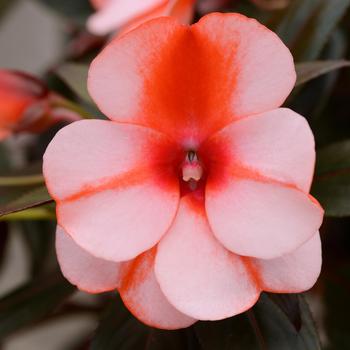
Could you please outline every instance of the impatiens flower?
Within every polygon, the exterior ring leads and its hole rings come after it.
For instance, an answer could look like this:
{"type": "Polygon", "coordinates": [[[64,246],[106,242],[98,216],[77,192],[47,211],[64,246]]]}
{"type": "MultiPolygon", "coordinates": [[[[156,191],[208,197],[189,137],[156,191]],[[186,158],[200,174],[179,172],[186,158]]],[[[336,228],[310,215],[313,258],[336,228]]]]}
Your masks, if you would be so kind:
{"type": "Polygon", "coordinates": [[[292,55],[275,34],[254,20],[237,14],[212,14],[202,18],[196,25],[184,26],[167,17],[150,21],[111,42],[93,62],[89,74],[88,86],[91,96],[111,121],[87,120],[74,123],[60,130],[49,146],[44,157],[44,174],[48,188],[57,205],[57,255],[64,275],[80,289],[94,293],[118,289],[125,304],[133,314],[146,324],[167,329],[186,327],[198,320],[219,320],[245,311],[254,305],[262,291],[293,293],[309,289],[315,282],[320,272],[321,250],[318,230],[322,221],[323,211],[317,201],[309,195],[315,160],[314,139],[306,120],[289,109],[279,108],[293,88],[296,77],[292,55]]]}
{"type": "Polygon", "coordinates": [[[127,31],[148,20],[151,19],[162,16],[172,16],[176,18],[182,23],[187,24],[192,20],[194,8],[195,0],[123,0],[91,0],[92,5],[96,8],[97,12],[89,18],[87,25],[88,29],[93,33],[97,35],[104,35],[117,30],[127,31]]]}
{"type": "Polygon", "coordinates": [[[63,111],[62,108],[53,108],[53,104],[60,100],[60,97],[50,92],[43,82],[25,73],[10,70],[0,69],[0,141],[14,133],[25,131],[28,132],[41,132],[53,124],[62,120],[68,120],[70,121],[79,119],[78,116],[67,111],[63,111]]]}

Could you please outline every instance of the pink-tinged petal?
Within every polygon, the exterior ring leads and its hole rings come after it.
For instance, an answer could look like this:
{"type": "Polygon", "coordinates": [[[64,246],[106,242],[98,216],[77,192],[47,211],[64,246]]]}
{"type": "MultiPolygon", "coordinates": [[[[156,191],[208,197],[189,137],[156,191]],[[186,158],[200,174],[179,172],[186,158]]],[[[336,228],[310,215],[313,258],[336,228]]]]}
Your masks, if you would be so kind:
{"type": "Polygon", "coordinates": [[[50,193],[57,203],[58,222],[83,249],[98,257],[114,261],[122,261],[129,260],[156,244],[171,224],[177,208],[179,197],[179,186],[172,165],[176,148],[163,136],[146,128],[130,125],[122,125],[112,122],[97,120],[86,120],[71,124],[59,131],[46,150],[43,167],[46,183],[50,193]],[[171,154],[166,154],[169,147],[171,154]]]}
{"type": "Polygon", "coordinates": [[[58,221],[80,246],[92,254],[107,260],[118,261],[125,261],[133,258],[154,246],[166,232],[170,225],[176,212],[179,194],[167,192],[150,182],[146,182],[130,187],[113,189],[96,193],[80,199],[58,203],[57,210],[58,221]]]}
{"type": "Polygon", "coordinates": [[[255,266],[257,272],[260,276],[261,285],[264,290],[272,292],[285,293],[299,293],[309,289],[314,285],[320,273],[322,262],[321,243],[319,233],[317,233],[308,241],[291,253],[275,259],[269,260],[253,259],[253,263],[255,266]]]}
{"type": "Polygon", "coordinates": [[[188,327],[197,321],[196,320],[180,312],[171,305],[162,292],[155,277],[154,270],[154,262],[155,248],[141,255],[135,259],[126,273],[119,291],[122,298],[128,309],[142,322],[152,327],[164,329],[176,329],[188,327]]]}
{"type": "Polygon", "coordinates": [[[93,62],[89,74],[88,86],[91,95],[101,110],[111,119],[145,125],[161,131],[184,142],[192,137],[199,142],[229,123],[244,116],[260,113],[279,107],[291,91],[295,81],[295,71],[291,54],[277,36],[256,21],[237,14],[216,14],[207,15],[192,27],[182,26],[170,18],[161,18],[150,21],[111,42],[93,62]]]}
{"type": "Polygon", "coordinates": [[[92,33],[99,35],[104,35],[116,30],[125,25],[129,22],[137,18],[155,10],[159,7],[162,6],[168,2],[168,0],[144,0],[140,1],[120,0],[110,0],[102,5],[99,1],[96,4],[99,10],[88,19],[87,26],[92,33]]]}
{"type": "MultiPolygon", "coordinates": [[[[144,88],[145,81],[152,78],[152,73],[151,68],[155,62],[159,63],[164,57],[164,52],[184,35],[185,29],[181,27],[171,18],[161,18],[148,22],[136,29],[116,38],[99,54],[91,64],[88,79],[88,88],[91,95],[101,110],[110,118],[119,121],[131,122],[136,123],[145,124],[150,112],[147,108],[147,103],[140,103],[145,97],[153,100],[153,96],[145,96],[146,92],[144,88]]],[[[163,115],[162,120],[168,118],[168,115],[163,115]]]]}
{"type": "Polygon", "coordinates": [[[217,94],[212,99],[210,106],[213,112],[220,113],[220,107],[223,102],[236,118],[264,112],[280,107],[290,93],[296,81],[296,75],[292,54],[275,33],[266,28],[254,19],[250,19],[240,14],[219,14],[215,13],[203,17],[198,23],[193,26],[193,32],[204,47],[202,52],[209,58],[211,53],[219,52],[221,56],[215,60],[211,60],[211,64],[216,63],[217,67],[210,66],[210,74],[217,73],[209,77],[216,85],[210,85],[210,91],[216,91],[214,87],[218,87],[217,94]]]}
{"type": "Polygon", "coordinates": [[[171,165],[174,161],[174,156],[165,154],[167,148],[174,154],[177,150],[177,146],[168,141],[164,136],[147,128],[131,125],[122,124],[99,120],[83,120],[71,124],[61,129],[55,136],[47,148],[44,157],[43,172],[51,195],[57,200],[62,200],[77,195],[104,189],[113,188],[114,182],[118,183],[125,177],[123,185],[131,185],[145,179],[157,178],[159,181],[167,179],[166,173],[162,174],[159,169],[160,163],[166,169],[167,164],[171,165]]]}
{"type": "Polygon", "coordinates": [[[305,118],[288,109],[282,108],[259,115],[252,116],[233,123],[228,126],[214,136],[207,144],[207,148],[218,146],[225,152],[221,157],[225,157],[225,162],[222,166],[230,166],[234,168],[241,166],[260,173],[266,177],[296,186],[305,192],[309,192],[313,175],[315,162],[315,149],[314,138],[310,128],[305,118]]]}
{"type": "Polygon", "coordinates": [[[155,264],[156,277],[165,296],[180,311],[197,319],[204,320],[216,320],[226,318],[245,311],[255,303],[260,292],[241,258],[229,252],[215,239],[210,230],[205,216],[203,208],[198,208],[196,204],[191,202],[191,198],[187,196],[182,198],[178,212],[174,222],[167,234],[160,242],[158,246],[155,264]]]}
{"type": "Polygon", "coordinates": [[[58,261],[63,274],[72,284],[77,286],[81,290],[91,293],[99,293],[111,290],[116,289],[120,281],[122,264],[104,260],[95,257],[87,252],[77,245],[74,241],[62,228],[58,226],[56,232],[56,248],[58,261]]]}
{"type": "Polygon", "coordinates": [[[293,251],[313,236],[322,223],[323,210],[314,199],[299,190],[276,183],[257,179],[250,180],[232,176],[222,187],[218,187],[216,182],[209,179],[206,190],[206,209],[210,225],[216,237],[228,249],[237,254],[265,259],[270,259],[279,257],[293,251]]]}

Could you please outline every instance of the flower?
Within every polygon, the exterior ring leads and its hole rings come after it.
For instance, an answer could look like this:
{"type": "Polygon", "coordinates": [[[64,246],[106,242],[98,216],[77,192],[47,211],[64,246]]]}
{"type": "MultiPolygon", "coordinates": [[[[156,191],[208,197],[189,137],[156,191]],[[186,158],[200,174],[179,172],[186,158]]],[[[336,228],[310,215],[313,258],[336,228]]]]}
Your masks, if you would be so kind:
{"type": "Polygon", "coordinates": [[[62,120],[73,121],[80,119],[76,114],[59,107],[52,107],[62,98],[48,90],[45,84],[38,79],[25,73],[11,70],[0,69],[0,141],[15,133],[22,132],[41,132],[52,125],[62,120]]]}
{"type": "Polygon", "coordinates": [[[150,21],[111,42],[93,62],[89,72],[88,86],[91,96],[111,121],[87,120],[74,123],[60,130],[48,147],[44,156],[44,174],[49,191],[57,205],[57,255],[63,274],[81,289],[93,293],[117,289],[129,310],[144,323],[160,328],[170,329],[186,327],[198,320],[218,320],[243,312],[253,306],[262,291],[293,293],[309,289],[319,276],[321,262],[321,248],[318,230],[324,213],[317,201],[309,195],[315,160],[314,139],[306,120],[289,109],[279,108],[294,86],[296,77],[292,56],[277,36],[256,21],[237,14],[209,14],[192,26],[179,25],[174,19],[164,17],[150,21]]]}
{"type": "Polygon", "coordinates": [[[105,35],[109,33],[120,29],[125,32],[150,19],[162,16],[172,16],[176,18],[182,23],[187,24],[192,20],[195,0],[144,0],[140,1],[120,0],[91,0],[92,5],[96,8],[97,12],[88,19],[87,26],[90,32],[99,35],[105,35]]]}

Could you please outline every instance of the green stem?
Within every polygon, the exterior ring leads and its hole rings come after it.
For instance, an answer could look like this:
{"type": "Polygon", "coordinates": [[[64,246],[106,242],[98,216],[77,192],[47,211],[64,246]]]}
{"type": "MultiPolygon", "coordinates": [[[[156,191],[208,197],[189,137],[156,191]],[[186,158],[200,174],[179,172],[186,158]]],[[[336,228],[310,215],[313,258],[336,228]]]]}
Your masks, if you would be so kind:
{"type": "Polygon", "coordinates": [[[91,119],[91,114],[89,113],[83,108],[78,104],[74,102],[64,98],[60,96],[55,96],[51,99],[53,99],[52,104],[55,107],[61,107],[76,113],[85,119],[91,119]]]}
{"type": "Polygon", "coordinates": [[[48,210],[44,208],[31,208],[33,209],[29,209],[18,212],[5,215],[0,218],[0,221],[7,221],[38,220],[55,220],[56,218],[55,214],[53,212],[48,210]]]}
{"type": "Polygon", "coordinates": [[[33,185],[40,184],[44,183],[44,178],[41,174],[39,175],[28,175],[20,176],[8,177],[4,177],[0,176],[0,186],[20,186],[33,185]]]}

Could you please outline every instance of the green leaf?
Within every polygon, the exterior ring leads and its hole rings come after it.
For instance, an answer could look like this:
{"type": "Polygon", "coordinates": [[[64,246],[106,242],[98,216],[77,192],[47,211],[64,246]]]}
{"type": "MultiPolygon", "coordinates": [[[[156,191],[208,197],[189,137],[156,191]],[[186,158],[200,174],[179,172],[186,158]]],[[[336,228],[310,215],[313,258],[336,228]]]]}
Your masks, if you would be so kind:
{"type": "Polygon", "coordinates": [[[134,318],[123,305],[119,298],[114,297],[107,307],[97,329],[91,345],[90,350],[116,350],[114,349],[125,350],[144,349],[146,343],[149,331],[149,329],[134,318]]]}
{"type": "Polygon", "coordinates": [[[50,196],[45,186],[27,187],[20,186],[15,188],[9,187],[6,188],[0,187],[0,217],[12,213],[18,212],[23,210],[50,203],[53,201],[50,196]]]}
{"type": "Polygon", "coordinates": [[[55,70],[55,72],[72,90],[78,97],[85,101],[89,103],[93,103],[89,95],[87,88],[88,66],[83,64],[71,63],[65,63],[55,70]]]}
{"type": "Polygon", "coordinates": [[[296,86],[303,84],[307,82],[320,76],[341,68],[350,66],[350,61],[344,60],[327,60],[325,61],[320,61],[304,62],[296,64],[297,78],[296,86]]]}
{"type": "Polygon", "coordinates": [[[267,349],[272,350],[320,350],[321,348],[316,328],[306,301],[302,296],[298,295],[301,321],[301,326],[299,332],[295,327],[290,316],[287,316],[285,307],[284,310],[267,295],[263,294],[257,304],[252,310],[254,316],[256,320],[256,325],[267,349]]]}
{"type": "Polygon", "coordinates": [[[339,22],[345,14],[347,9],[350,4],[350,0],[294,0],[286,10],[279,13],[271,21],[270,26],[281,38],[291,50],[296,61],[308,61],[317,59],[320,55],[322,50],[339,22]]]}
{"type": "Polygon", "coordinates": [[[350,349],[350,339],[349,324],[350,304],[348,301],[349,296],[350,274],[350,264],[345,264],[341,266],[338,266],[328,274],[324,284],[324,293],[323,297],[325,310],[325,326],[327,341],[327,350],[341,350],[350,349]]]}
{"type": "Polygon", "coordinates": [[[30,272],[32,276],[36,276],[37,274],[42,273],[46,271],[48,267],[47,260],[54,249],[54,241],[56,226],[56,221],[33,221],[28,221],[18,223],[21,229],[21,236],[24,242],[28,252],[29,258],[30,272]]]}
{"type": "Polygon", "coordinates": [[[313,60],[319,57],[322,50],[339,22],[345,14],[350,4],[350,0],[320,0],[316,10],[307,22],[293,49],[294,57],[299,61],[313,60]]]}
{"type": "Polygon", "coordinates": [[[75,290],[59,273],[42,276],[33,280],[0,299],[0,340],[2,340],[7,336],[27,326],[31,326],[35,323],[56,310],[75,290]]]}
{"type": "Polygon", "coordinates": [[[317,155],[316,172],[314,181],[311,192],[320,202],[326,211],[326,215],[340,217],[350,215],[350,140],[347,140],[330,145],[318,151],[317,155]]]}
{"type": "Polygon", "coordinates": [[[146,343],[145,350],[196,350],[201,349],[196,336],[193,330],[193,326],[189,328],[172,331],[167,331],[156,329],[151,330],[146,343]]]}
{"type": "Polygon", "coordinates": [[[259,350],[259,345],[246,313],[220,321],[210,322],[197,322],[194,326],[194,328],[200,343],[203,350],[232,350],[230,349],[239,350],[259,350]]]}

